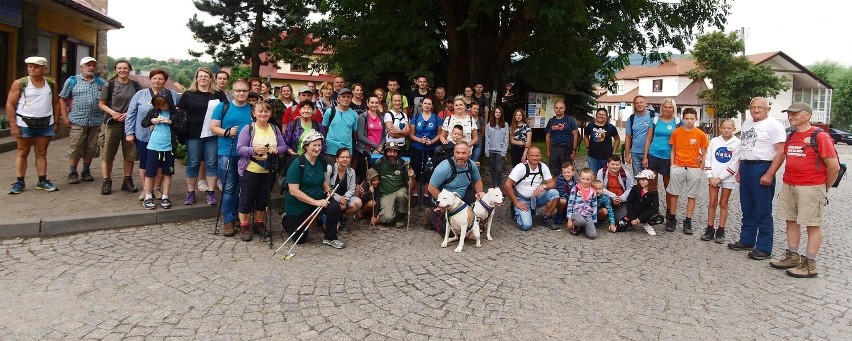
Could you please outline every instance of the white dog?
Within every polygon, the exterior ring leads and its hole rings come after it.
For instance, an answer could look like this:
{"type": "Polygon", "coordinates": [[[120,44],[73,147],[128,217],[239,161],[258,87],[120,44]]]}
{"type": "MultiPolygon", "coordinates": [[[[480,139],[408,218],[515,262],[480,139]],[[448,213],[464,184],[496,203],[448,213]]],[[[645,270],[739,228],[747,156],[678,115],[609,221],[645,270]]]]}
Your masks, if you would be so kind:
{"type": "Polygon", "coordinates": [[[453,252],[461,252],[463,248],[465,238],[472,236],[476,241],[476,247],[480,247],[480,234],[478,226],[474,226],[475,217],[473,213],[472,207],[463,202],[457,193],[443,189],[437,199],[437,204],[439,208],[446,211],[445,233],[445,237],[441,247],[447,247],[449,241],[459,240],[459,245],[453,252]],[[452,239],[448,237],[451,229],[455,235],[452,239]]]}
{"type": "MultiPolygon", "coordinates": [[[[483,196],[474,203],[473,208],[473,212],[478,222],[474,225],[478,227],[480,222],[485,222],[486,226],[486,235],[488,240],[493,240],[490,234],[490,231],[494,215],[494,208],[497,206],[502,206],[504,202],[504,197],[501,190],[498,188],[490,188],[483,196]]],[[[477,247],[480,247],[479,240],[477,240],[477,247]]]]}

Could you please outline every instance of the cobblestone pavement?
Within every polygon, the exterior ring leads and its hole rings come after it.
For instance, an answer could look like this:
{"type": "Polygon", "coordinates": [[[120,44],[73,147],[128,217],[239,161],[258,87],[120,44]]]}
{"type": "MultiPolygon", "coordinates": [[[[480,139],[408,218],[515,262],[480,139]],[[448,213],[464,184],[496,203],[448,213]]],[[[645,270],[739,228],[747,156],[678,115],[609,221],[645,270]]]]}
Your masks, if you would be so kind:
{"type": "MultiPolygon", "coordinates": [[[[340,251],[322,245],[315,230],[307,244],[297,246],[292,260],[268,259],[273,252],[263,243],[210,235],[213,219],[85,233],[61,237],[0,240],[0,339],[275,339],[368,340],[391,339],[633,339],[850,339],[852,335],[852,235],[847,228],[852,216],[848,193],[852,186],[847,179],[839,190],[832,191],[826,217],[825,242],[819,259],[820,275],[814,279],[795,279],[769,267],[767,261],[747,260],[745,253],[678,232],[651,237],[643,232],[611,234],[601,229],[597,241],[539,227],[522,233],[508,220],[506,208],[498,209],[491,242],[484,239],[482,249],[466,243],[463,254],[440,248],[441,237],[421,228],[422,212],[413,214],[411,230],[373,231],[354,223],[340,237],[348,246],[340,251]]],[[[774,255],[779,256],[785,246],[782,222],[777,220],[774,255]]],[[[738,223],[741,215],[735,190],[730,221],[738,223]]],[[[694,226],[704,227],[705,204],[698,205],[694,226]]],[[[738,237],[738,224],[729,222],[729,240],[738,237]]],[[[852,147],[840,146],[847,160],[852,147]]]]}

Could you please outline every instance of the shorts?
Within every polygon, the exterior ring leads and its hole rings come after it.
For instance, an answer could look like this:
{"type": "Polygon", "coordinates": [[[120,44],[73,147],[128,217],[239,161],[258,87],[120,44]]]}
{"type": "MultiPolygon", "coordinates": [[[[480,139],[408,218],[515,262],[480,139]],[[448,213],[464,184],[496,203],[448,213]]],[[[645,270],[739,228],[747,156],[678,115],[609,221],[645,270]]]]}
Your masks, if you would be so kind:
{"type": "Polygon", "coordinates": [[[679,166],[673,166],[671,172],[671,177],[667,191],[669,194],[679,196],[684,195],[690,198],[698,198],[704,190],[702,187],[706,182],[706,177],[700,168],[690,168],[679,166]]]}
{"type": "Polygon", "coordinates": [[[147,148],[148,142],[143,141],[136,139],[135,144],[136,151],[139,159],[139,166],[138,164],[139,169],[144,170],[146,166],[147,158],[147,148]]]}
{"type": "Polygon", "coordinates": [[[722,182],[720,182],[719,187],[724,189],[728,189],[732,190],[737,187],[737,183],[734,181],[727,181],[729,182],[724,181],[722,182]]]}
{"type": "Polygon", "coordinates": [[[161,151],[147,150],[146,154],[145,176],[153,178],[157,175],[158,168],[162,168],[162,174],[165,176],[169,176],[174,174],[174,156],[171,151],[161,151]]]}
{"type": "Polygon", "coordinates": [[[55,130],[54,125],[47,126],[49,127],[39,129],[27,127],[19,126],[21,133],[20,137],[23,138],[47,137],[51,137],[55,135],[55,130]]]}
{"type": "Polygon", "coordinates": [[[113,162],[118,150],[118,146],[121,145],[122,154],[125,161],[137,161],[138,157],[134,145],[127,141],[126,141],[124,133],[124,126],[125,125],[116,123],[104,123],[101,127],[98,144],[103,151],[102,157],[102,161],[113,162]]]}
{"type": "Polygon", "coordinates": [[[794,221],[803,226],[822,226],[823,209],[826,202],[826,192],[824,184],[808,186],[800,186],[783,184],[780,194],[777,212],[778,218],[789,221],[794,221]]]}
{"type": "Polygon", "coordinates": [[[661,175],[666,176],[670,176],[671,170],[671,166],[670,159],[664,159],[653,156],[649,154],[648,157],[648,169],[649,169],[661,175]]]}
{"type": "Polygon", "coordinates": [[[100,150],[98,143],[98,138],[100,130],[100,126],[86,127],[71,125],[69,136],[68,159],[95,158],[99,156],[100,150]]]}

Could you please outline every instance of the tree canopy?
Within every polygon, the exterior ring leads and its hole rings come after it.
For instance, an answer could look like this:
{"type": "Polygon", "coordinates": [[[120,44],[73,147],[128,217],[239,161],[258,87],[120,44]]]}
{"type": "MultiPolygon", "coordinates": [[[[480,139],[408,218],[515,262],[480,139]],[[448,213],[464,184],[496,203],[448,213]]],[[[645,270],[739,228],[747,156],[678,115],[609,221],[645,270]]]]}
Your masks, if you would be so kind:
{"type": "Polygon", "coordinates": [[[852,68],[843,65],[838,62],[827,60],[818,62],[807,68],[834,87],[832,92],[831,113],[831,117],[830,122],[833,127],[838,127],[845,130],[852,130],[852,68]]]}
{"type": "Polygon", "coordinates": [[[347,79],[358,79],[369,83],[395,76],[411,79],[419,75],[427,75],[433,83],[446,84],[451,94],[460,92],[465,86],[481,82],[489,89],[501,90],[508,81],[521,80],[535,88],[566,93],[577,91],[576,84],[588,84],[590,75],[600,75],[606,82],[613,79],[615,73],[628,63],[628,54],[636,52],[644,53],[650,61],[662,61],[667,55],[660,50],[669,46],[684,52],[694,36],[707,26],[721,28],[730,9],[729,0],[683,0],[677,3],[667,3],[651,0],[622,1],[612,0],[367,0],[336,0],[322,2],[318,9],[327,16],[313,30],[324,43],[334,47],[335,52],[327,61],[342,70],[347,79]]]}
{"type": "Polygon", "coordinates": [[[215,62],[223,66],[235,66],[250,61],[251,67],[251,75],[257,77],[262,64],[279,60],[291,61],[297,64],[305,64],[308,56],[304,53],[305,39],[305,28],[308,24],[307,17],[311,10],[304,1],[288,0],[193,0],[195,7],[215,18],[216,22],[207,24],[195,14],[187,24],[197,40],[207,45],[206,51],[188,51],[192,56],[199,57],[204,53],[213,57],[215,62]],[[275,51],[262,60],[260,54],[275,51]]]}
{"type": "Polygon", "coordinates": [[[697,67],[689,72],[689,76],[694,80],[710,79],[712,83],[712,89],[704,89],[697,95],[707,103],[715,107],[715,115],[720,118],[731,118],[740,113],[744,113],[753,97],[775,97],[783,90],[789,89],[790,85],[786,78],[777,75],[767,66],[754,64],[746,57],[740,54],[744,49],[744,41],[738,37],[736,31],[729,34],[721,32],[713,32],[699,37],[692,51],[697,67]]]}
{"type": "Polygon", "coordinates": [[[187,87],[192,83],[194,73],[200,67],[209,67],[214,73],[219,70],[219,66],[213,63],[202,62],[197,59],[169,60],[164,61],[146,57],[144,58],[133,57],[127,58],[116,58],[108,56],[108,65],[109,77],[114,76],[114,65],[117,60],[126,60],[130,62],[134,70],[140,70],[149,71],[153,69],[162,69],[168,73],[170,80],[187,87]]]}

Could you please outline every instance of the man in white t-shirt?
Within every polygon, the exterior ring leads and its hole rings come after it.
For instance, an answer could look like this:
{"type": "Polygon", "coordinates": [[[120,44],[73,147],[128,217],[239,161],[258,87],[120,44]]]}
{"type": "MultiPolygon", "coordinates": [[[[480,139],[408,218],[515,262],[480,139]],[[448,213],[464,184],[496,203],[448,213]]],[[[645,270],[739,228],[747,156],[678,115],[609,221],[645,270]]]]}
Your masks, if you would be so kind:
{"type": "Polygon", "coordinates": [[[504,184],[504,190],[513,204],[512,210],[516,221],[520,229],[526,231],[532,229],[534,212],[537,207],[545,206],[545,215],[542,221],[545,226],[552,229],[556,229],[560,227],[552,225],[552,214],[554,213],[559,195],[555,188],[556,183],[547,166],[541,162],[541,150],[534,146],[529,148],[527,155],[527,163],[522,163],[515,165],[504,184]]]}
{"type": "Polygon", "coordinates": [[[742,126],[740,157],[739,169],[736,176],[740,184],[740,200],[743,216],[739,241],[727,244],[729,248],[735,250],[749,250],[748,258],[762,260],[771,258],[774,230],[773,226],[772,209],[775,186],[775,174],[784,162],[785,154],[783,149],[786,135],[783,125],[775,119],[769,116],[770,107],[768,101],[762,97],[755,97],[750,103],[751,119],[746,119],[742,126]]]}

